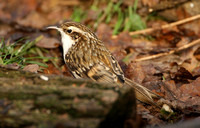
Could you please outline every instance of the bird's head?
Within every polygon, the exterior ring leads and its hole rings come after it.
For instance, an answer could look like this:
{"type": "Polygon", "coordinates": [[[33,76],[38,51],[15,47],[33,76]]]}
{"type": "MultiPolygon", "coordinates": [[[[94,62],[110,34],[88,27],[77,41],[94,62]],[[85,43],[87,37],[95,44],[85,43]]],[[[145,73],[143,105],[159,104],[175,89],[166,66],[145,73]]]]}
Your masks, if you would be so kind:
{"type": "Polygon", "coordinates": [[[55,26],[50,26],[46,28],[49,29],[55,29],[59,31],[61,35],[61,39],[64,53],[64,56],[68,51],[74,44],[78,43],[80,39],[82,39],[86,40],[90,38],[90,39],[93,38],[97,38],[95,34],[87,27],[84,25],[80,23],[74,22],[66,22],[62,24],[59,27],[55,26]]]}

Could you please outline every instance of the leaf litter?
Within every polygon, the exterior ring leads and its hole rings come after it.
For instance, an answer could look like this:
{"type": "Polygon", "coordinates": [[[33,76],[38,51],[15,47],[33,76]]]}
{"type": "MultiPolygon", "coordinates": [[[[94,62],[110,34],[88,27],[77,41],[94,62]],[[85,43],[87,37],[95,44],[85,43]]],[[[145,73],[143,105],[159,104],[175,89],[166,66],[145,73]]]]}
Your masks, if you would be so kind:
{"type": "MultiPolygon", "coordinates": [[[[127,31],[129,29],[123,29],[126,31],[118,32],[122,30],[119,26],[124,24],[121,18],[125,16],[118,11],[116,11],[119,16],[120,20],[116,18],[110,19],[111,15],[105,16],[105,20],[110,24],[103,23],[99,23],[96,28],[92,28],[113,54],[119,62],[126,76],[131,79],[143,85],[164,98],[157,102],[168,104],[173,110],[176,115],[167,116],[158,109],[152,106],[145,105],[138,102],[138,114],[142,114],[142,119],[146,120],[146,125],[151,125],[151,126],[167,124],[169,122],[177,122],[184,118],[189,117],[194,113],[197,114],[191,118],[196,118],[200,113],[200,67],[199,63],[200,59],[200,46],[198,42],[200,35],[200,31],[198,15],[191,11],[185,10],[185,13],[179,11],[190,8],[187,5],[183,4],[183,6],[178,6],[178,10],[172,7],[170,11],[179,16],[177,17],[169,17],[172,19],[181,20],[176,23],[169,24],[168,22],[158,18],[146,20],[147,26],[142,24],[143,28],[151,28],[138,31],[130,32],[127,31]],[[188,22],[188,17],[191,17],[194,16],[194,18],[188,22]],[[112,36],[113,33],[118,35],[112,36]],[[113,26],[114,22],[117,26],[113,26]],[[193,21],[196,17],[197,20],[193,21]]],[[[24,36],[33,38],[37,35],[43,35],[43,39],[36,43],[36,49],[32,49],[31,53],[38,53],[42,59],[42,57],[54,57],[58,58],[47,62],[48,58],[33,64],[32,65],[30,60],[28,65],[24,66],[24,70],[35,72],[41,72],[45,74],[53,74],[71,76],[62,58],[62,49],[59,44],[60,38],[57,32],[45,31],[45,26],[59,24],[62,19],[70,19],[70,17],[73,13],[73,8],[74,4],[79,5],[82,3],[77,0],[77,3],[66,3],[59,1],[55,2],[52,0],[40,2],[37,0],[21,0],[21,2],[17,2],[14,0],[9,0],[6,3],[4,0],[0,0],[1,4],[0,9],[0,33],[1,41],[4,37],[6,43],[10,41],[12,44],[24,36]],[[38,69],[38,67],[42,68],[42,63],[48,66],[42,70],[44,71],[38,69]],[[18,7],[17,10],[13,8],[18,7]]],[[[94,10],[90,10],[87,12],[93,16],[89,17],[84,14],[85,20],[81,22],[92,27],[98,17],[94,10]]],[[[144,10],[143,4],[149,6],[154,10],[158,9],[156,1],[147,2],[146,0],[143,0],[138,3],[139,14],[144,10]]],[[[21,68],[18,63],[12,63],[5,66],[17,69],[21,68]]],[[[115,8],[123,6],[122,11],[124,7],[130,6],[131,2],[125,2],[115,6],[115,8]]],[[[141,21],[137,14],[131,12],[131,8],[129,8],[128,15],[138,18],[141,21]]],[[[83,15],[79,10],[75,13],[78,15],[75,20],[80,20],[83,15]]],[[[103,13],[108,14],[109,10],[108,10],[103,13]]],[[[200,3],[197,2],[194,6],[194,7],[200,3]]],[[[34,56],[30,54],[29,56],[34,57],[34,56]]],[[[133,19],[127,19],[127,21],[131,20],[133,19]]],[[[129,28],[128,24],[126,27],[129,28]]]]}

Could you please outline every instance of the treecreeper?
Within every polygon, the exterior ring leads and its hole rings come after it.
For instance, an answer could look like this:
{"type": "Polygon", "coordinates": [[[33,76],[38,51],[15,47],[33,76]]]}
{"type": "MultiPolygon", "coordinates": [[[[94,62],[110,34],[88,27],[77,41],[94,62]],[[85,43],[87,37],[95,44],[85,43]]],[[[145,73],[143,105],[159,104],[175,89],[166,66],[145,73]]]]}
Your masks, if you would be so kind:
{"type": "Polygon", "coordinates": [[[61,40],[63,49],[63,54],[64,60],[71,73],[74,77],[78,79],[83,78],[88,78],[98,82],[111,83],[112,83],[124,86],[130,86],[134,88],[136,96],[136,98],[142,102],[154,105],[156,104],[153,99],[154,98],[158,98],[159,96],[150,90],[143,86],[125,77],[123,72],[118,62],[108,49],[107,49],[102,41],[96,36],[94,32],[84,25],[80,23],[74,22],[65,22],[58,27],[56,26],[50,26],[46,28],[49,29],[55,29],[59,31],[61,36],[61,40]]]}

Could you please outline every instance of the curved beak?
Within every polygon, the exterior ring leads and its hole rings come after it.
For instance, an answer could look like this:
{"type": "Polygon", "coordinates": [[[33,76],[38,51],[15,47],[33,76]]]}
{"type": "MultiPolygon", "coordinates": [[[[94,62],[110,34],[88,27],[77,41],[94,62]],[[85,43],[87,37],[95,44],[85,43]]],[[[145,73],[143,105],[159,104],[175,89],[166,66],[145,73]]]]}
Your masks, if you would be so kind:
{"type": "Polygon", "coordinates": [[[48,26],[50,27],[46,27],[46,29],[55,29],[59,31],[60,33],[62,30],[62,29],[56,26],[48,26]]]}

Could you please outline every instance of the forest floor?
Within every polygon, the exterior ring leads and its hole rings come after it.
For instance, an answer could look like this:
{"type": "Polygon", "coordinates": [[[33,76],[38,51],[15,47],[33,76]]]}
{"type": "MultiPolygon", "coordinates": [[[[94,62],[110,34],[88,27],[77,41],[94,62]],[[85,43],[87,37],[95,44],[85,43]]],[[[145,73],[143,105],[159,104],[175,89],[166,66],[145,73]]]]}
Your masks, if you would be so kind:
{"type": "Polygon", "coordinates": [[[40,0],[20,0],[20,2],[15,0],[0,0],[0,49],[0,65],[15,69],[21,69],[27,71],[38,73],[71,76],[63,60],[59,34],[53,30],[46,30],[46,26],[57,25],[65,21],[71,20],[80,22],[90,27],[117,59],[125,74],[125,76],[136,82],[141,84],[164,98],[166,100],[156,101],[168,104],[172,108],[173,112],[169,113],[164,112],[158,108],[138,102],[137,107],[137,113],[142,120],[146,121],[146,125],[154,126],[159,124],[159,126],[197,118],[200,116],[200,14],[200,1],[194,1],[181,0],[177,3],[168,1],[168,3],[161,2],[157,3],[152,0],[148,2],[144,0],[138,1],[137,11],[133,0],[126,2],[103,2],[71,0],[67,1],[57,0],[46,0],[41,2],[40,0]]]}

